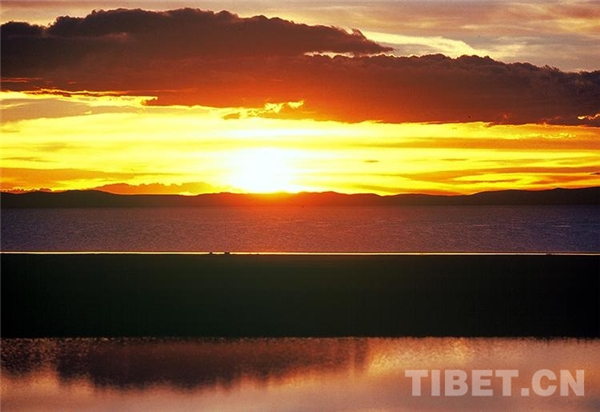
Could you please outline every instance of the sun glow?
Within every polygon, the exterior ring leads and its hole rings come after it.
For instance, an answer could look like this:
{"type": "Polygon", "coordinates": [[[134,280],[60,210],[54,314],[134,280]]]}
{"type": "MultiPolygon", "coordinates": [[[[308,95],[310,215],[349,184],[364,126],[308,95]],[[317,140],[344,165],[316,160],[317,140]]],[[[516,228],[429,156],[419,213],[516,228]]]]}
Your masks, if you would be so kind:
{"type": "Polygon", "coordinates": [[[368,192],[382,194],[408,193],[466,193],[513,188],[528,189],[549,189],[555,187],[585,187],[599,184],[600,128],[551,125],[491,125],[483,123],[421,124],[416,123],[394,124],[366,122],[349,124],[340,122],[253,117],[249,115],[231,119],[228,115],[236,108],[182,107],[156,107],[143,105],[144,97],[37,94],[1,92],[0,186],[3,190],[16,191],[46,188],[54,190],[95,189],[129,193],[183,193],[336,191],[346,193],[368,192]]]}
{"type": "Polygon", "coordinates": [[[231,155],[230,160],[231,173],[229,179],[230,185],[236,189],[246,192],[261,193],[286,192],[296,192],[300,190],[298,186],[294,184],[295,174],[295,153],[289,150],[285,150],[273,148],[251,148],[237,151],[231,155]]]}

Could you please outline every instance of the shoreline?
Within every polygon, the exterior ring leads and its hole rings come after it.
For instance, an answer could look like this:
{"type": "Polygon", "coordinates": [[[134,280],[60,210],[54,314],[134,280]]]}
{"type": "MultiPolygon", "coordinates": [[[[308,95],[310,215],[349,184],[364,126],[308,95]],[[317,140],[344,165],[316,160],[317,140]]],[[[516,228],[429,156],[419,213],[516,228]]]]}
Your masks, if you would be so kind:
{"type": "Polygon", "coordinates": [[[600,338],[600,254],[308,254],[262,254],[128,253],[4,253],[2,259],[2,337],[345,337],[425,337],[561,337],[600,338]]]}
{"type": "Polygon", "coordinates": [[[379,195],[372,193],[361,193],[347,194],[334,192],[262,193],[206,193],[188,196],[172,194],[118,194],[96,190],[69,190],[61,192],[36,191],[21,193],[0,192],[0,208],[5,209],[40,208],[66,208],[147,207],[151,208],[170,207],[267,207],[273,206],[290,207],[320,207],[343,206],[354,207],[377,206],[591,206],[596,207],[600,206],[600,186],[578,188],[558,188],[538,190],[505,190],[449,195],[409,193],[388,195],[379,195]]]}
{"type": "Polygon", "coordinates": [[[596,252],[484,252],[271,252],[267,251],[263,252],[247,251],[191,251],[0,251],[0,257],[6,255],[143,255],[174,255],[223,256],[325,256],[600,256],[600,251],[596,252]]]}

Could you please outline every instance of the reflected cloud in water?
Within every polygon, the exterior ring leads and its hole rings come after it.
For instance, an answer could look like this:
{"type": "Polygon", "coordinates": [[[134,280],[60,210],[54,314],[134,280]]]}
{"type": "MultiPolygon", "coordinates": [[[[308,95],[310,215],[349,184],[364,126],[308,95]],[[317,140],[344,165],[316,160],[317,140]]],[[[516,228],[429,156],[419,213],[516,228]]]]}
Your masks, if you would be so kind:
{"type": "Polygon", "coordinates": [[[337,411],[461,410],[470,409],[501,410],[598,410],[600,402],[600,340],[465,339],[461,338],[343,338],[333,339],[2,339],[2,411],[90,411],[95,410],[168,411],[337,411]],[[491,378],[494,395],[490,397],[458,396],[431,396],[431,379],[423,378],[423,396],[412,396],[412,381],[404,375],[407,369],[461,369],[470,374],[473,369],[510,369],[519,371],[519,377],[513,380],[513,396],[502,396],[502,379],[491,378]],[[520,388],[531,386],[531,377],[539,369],[563,370],[585,369],[585,396],[539,396],[520,397],[520,388]]]}

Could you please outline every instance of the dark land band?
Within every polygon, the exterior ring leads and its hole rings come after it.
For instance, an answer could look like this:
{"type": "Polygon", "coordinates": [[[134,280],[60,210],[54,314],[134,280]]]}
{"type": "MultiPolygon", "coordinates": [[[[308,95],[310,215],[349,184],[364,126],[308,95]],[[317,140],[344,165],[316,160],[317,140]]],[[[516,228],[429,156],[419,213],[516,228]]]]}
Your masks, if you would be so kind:
{"type": "Polygon", "coordinates": [[[288,336],[374,336],[573,337],[600,338],[600,255],[282,255],[90,254],[5,254],[1,255],[2,271],[2,337],[124,336],[271,337],[288,336]]]}

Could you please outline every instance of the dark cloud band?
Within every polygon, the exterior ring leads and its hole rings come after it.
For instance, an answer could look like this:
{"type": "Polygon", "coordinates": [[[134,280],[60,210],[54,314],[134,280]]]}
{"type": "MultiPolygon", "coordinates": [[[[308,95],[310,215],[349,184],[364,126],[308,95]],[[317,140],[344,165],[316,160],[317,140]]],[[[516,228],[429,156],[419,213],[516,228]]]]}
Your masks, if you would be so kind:
{"type": "Polygon", "coordinates": [[[516,124],[539,122],[600,126],[600,72],[567,73],[548,67],[538,67],[528,64],[506,64],[487,58],[464,56],[454,60],[441,55],[404,58],[380,55],[390,49],[369,40],[358,31],[349,32],[333,27],[304,25],[276,18],[268,19],[264,17],[242,18],[227,12],[216,13],[187,9],[159,12],[120,9],[93,13],[83,18],[61,17],[48,27],[12,22],[2,25],[2,71],[4,88],[22,90],[36,86],[75,90],[108,91],[158,96],[148,104],[161,105],[175,104],[259,108],[270,102],[304,101],[304,105],[280,111],[277,116],[337,120],[351,122],[369,120],[389,122],[452,122],[479,121],[516,124]],[[327,52],[349,55],[333,57],[318,55],[327,52]]]}

